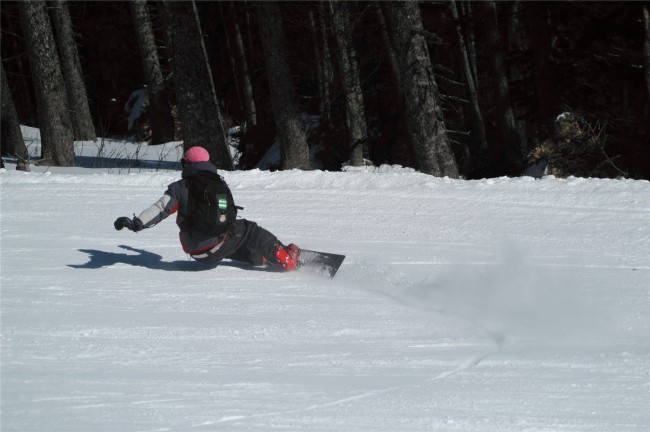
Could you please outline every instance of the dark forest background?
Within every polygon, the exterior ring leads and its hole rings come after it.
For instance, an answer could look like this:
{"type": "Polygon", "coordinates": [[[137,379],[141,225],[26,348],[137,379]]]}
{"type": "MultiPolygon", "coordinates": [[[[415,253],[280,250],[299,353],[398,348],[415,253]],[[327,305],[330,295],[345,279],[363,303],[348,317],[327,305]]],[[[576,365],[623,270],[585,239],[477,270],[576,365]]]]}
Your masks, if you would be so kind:
{"type": "MultiPolygon", "coordinates": [[[[535,167],[550,167],[553,174],[610,177],[650,178],[650,127],[648,67],[650,52],[648,7],[640,2],[425,1],[417,3],[423,26],[412,33],[425,40],[437,92],[435,96],[444,124],[445,139],[452,151],[459,175],[469,178],[520,175],[535,167]]],[[[323,169],[338,170],[360,149],[364,159],[376,165],[387,163],[420,168],[421,158],[411,143],[403,79],[396,70],[404,28],[399,25],[396,2],[346,2],[343,10],[339,2],[276,2],[273,9],[256,2],[186,1],[174,10],[169,2],[147,1],[146,6],[152,26],[164,85],[164,106],[172,115],[174,131],[169,139],[183,139],[190,121],[179,114],[180,93],[177,68],[181,62],[171,44],[170,26],[187,26],[178,20],[189,3],[198,13],[202,37],[224,129],[242,124],[239,141],[241,169],[253,168],[272,144],[275,136],[289,133],[278,125],[279,109],[270,80],[269,46],[281,32],[287,68],[285,85],[290,85],[297,111],[321,118],[317,129],[306,136],[323,169]],[[355,81],[360,87],[359,101],[365,126],[358,131],[351,113],[355,81]],[[278,13],[280,24],[272,20],[278,13]]],[[[64,3],[68,10],[92,121],[97,137],[131,136],[124,107],[131,94],[147,83],[131,2],[105,1],[47,2],[49,12],[64,3]]],[[[2,65],[20,123],[39,128],[39,102],[19,2],[1,1],[2,65]]],[[[152,140],[152,110],[148,111],[136,127],[137,139],[152,140]]],[[[3,154],[15,151],[3,140],[3,154]]]]}

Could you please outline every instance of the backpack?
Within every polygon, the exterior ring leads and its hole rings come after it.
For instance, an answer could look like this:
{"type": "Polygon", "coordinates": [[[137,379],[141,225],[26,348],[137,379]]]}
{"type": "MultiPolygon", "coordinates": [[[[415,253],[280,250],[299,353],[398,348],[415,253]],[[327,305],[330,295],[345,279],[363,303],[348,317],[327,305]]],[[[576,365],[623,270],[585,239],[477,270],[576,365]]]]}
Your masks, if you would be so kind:
{"type": "Polygon", "coordinates": [[[184,219],[182,228],[186,228],[210,235],[220,236],[229,231],[233,231],[238,208],[235,204],[230,190],[223,178],[218,174],[207,171],[201,171],[187,178],[189,193],[187,213],[184,219]]]}

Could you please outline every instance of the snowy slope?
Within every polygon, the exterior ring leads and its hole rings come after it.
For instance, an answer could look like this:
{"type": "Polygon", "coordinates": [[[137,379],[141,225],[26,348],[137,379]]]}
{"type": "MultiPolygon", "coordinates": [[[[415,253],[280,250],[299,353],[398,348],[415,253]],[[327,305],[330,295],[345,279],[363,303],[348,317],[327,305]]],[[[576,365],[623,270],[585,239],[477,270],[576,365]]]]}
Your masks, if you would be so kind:
{"type": "Polygon", "coordinates": [[[211,270],[193,262],[181,251],[172,219],[137,234],[112,229],[115,217],[137,213],[155,201],[180,172],[37,168],[34,173],[1,170],[1,431],[15,431],[413,431],[648,431],[650,427],[650,224],[650,183],[644,181],[532,178],[467,181],[434,178],[406,169],[384,167],[335,173],[254,171],[225,173],[244,217],[254,220],[289,243],[348,255],[336,279],[328,280],[303,273],[280,274],[229,262],[211,270]]]}

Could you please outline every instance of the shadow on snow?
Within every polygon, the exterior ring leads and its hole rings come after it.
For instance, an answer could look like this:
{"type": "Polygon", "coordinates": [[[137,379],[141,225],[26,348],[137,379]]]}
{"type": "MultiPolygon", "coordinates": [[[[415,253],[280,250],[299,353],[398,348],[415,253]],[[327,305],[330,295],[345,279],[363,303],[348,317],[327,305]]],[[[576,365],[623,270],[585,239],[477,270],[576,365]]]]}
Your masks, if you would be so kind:
{"type": "Polygon", "coordinates": [[[142,267],[154,270],[175,271],[203,271],[215,269],[220,266],[225,267],[232,267],[255,271],[261,271],[272,272],[277,270],[272,268],[262,267],[254,267],[247,263],[235,261],[223,261],[213,264],[204,264],[194,261],[187,260],[167,261],[162,261],[162,256],[145,250],[135,248],[125,245],[121,245],[118,247],[131,252],[136,252],[137,254],[120,253],[103,251],[94,249],[79,249],[79,251],[88,254],[89,261],[84,264],[68,264],[68,267],[79,269],[97,269],[105,267],[109,267],[116,264],[125,264],[137,267],[142,267]]]}

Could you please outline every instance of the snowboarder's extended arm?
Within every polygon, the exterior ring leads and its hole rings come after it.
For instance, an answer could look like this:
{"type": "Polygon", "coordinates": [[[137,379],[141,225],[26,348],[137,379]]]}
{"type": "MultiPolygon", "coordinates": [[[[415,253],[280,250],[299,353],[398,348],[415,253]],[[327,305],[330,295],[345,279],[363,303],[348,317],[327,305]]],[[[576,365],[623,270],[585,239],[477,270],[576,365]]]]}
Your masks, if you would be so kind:
{"type": "Polygon", "coordinates": [[[145,228],[149,228],[155,225],[177,211],[178,207],[178,202],[168,191],[155,203],[151,206],[143,211],[139,216],[133,218],[132,220],[126,217],[120,217],[114,222],[115,229],[119,230],[126,228],[132,231],[137,232],[145,228]]]}
{"type": "Polygon", "coordinates": [[[141,220],[144,228],[149,228],[155,225],[177,211],[178,207],[178,201],[170,194],[166,192],[158,201],[141,213],[137,218],[141,220]]]}

